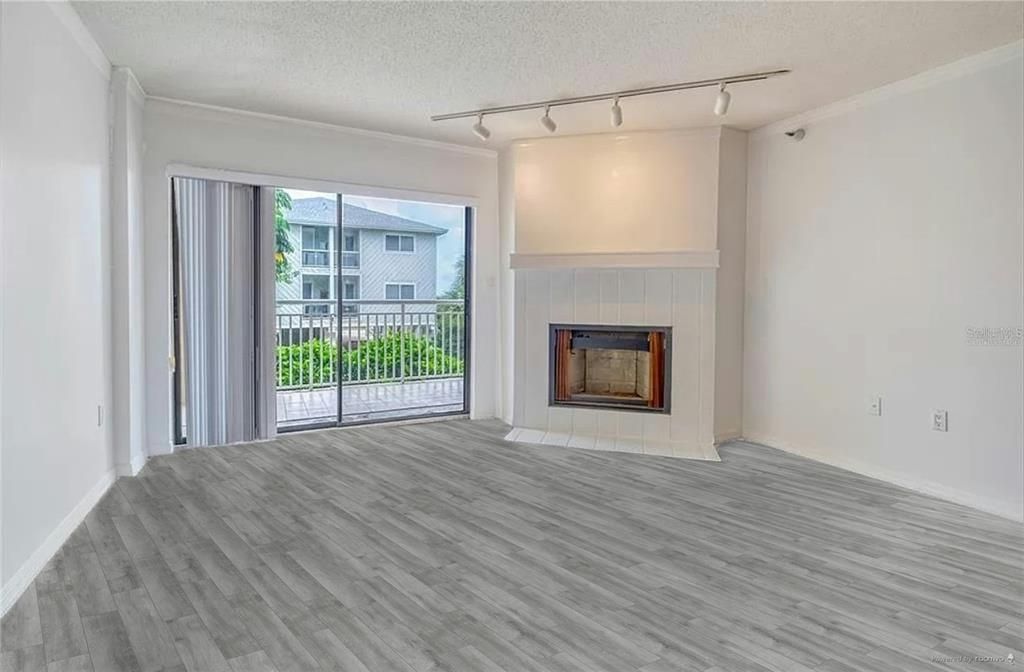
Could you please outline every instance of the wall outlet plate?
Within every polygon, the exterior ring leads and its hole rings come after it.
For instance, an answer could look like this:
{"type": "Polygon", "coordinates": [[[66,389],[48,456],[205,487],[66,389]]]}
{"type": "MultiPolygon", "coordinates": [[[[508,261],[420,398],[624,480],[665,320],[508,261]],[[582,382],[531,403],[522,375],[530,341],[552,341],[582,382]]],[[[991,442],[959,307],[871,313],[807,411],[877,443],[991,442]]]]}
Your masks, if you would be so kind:
{"type": "Polygon", "coordinates": [[[868,407],[867,411],[869,415],[881,416],[882,412],[882,401],[881,397],[876,396],[869,399],[868,403],[868,407]]]}
{"type": "Polygon", "coordinates": [[[948,412],[945,410],[932,410],[932,427],[933,431],[948,432],[948,412]]]}

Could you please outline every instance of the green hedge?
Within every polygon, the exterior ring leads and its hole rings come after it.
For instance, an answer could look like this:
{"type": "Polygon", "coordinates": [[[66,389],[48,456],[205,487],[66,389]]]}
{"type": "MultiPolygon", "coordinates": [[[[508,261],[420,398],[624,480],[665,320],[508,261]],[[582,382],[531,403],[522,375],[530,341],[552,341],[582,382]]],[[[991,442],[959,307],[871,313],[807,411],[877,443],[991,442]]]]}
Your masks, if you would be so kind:
{"type": "MultiPolygon", "coordinates": [[[[432,343],[431,339],[406,333],[393,332],[385,336],[364,342],[354,348],[346,348],[342,353],[342,382],[352,382],[399,379],[402,375],[409,378],[447,374],[460,375],[464,369],[464,360],[449,355],[432,343]]],[[[336,382],[337,344],[321,339],[315,339],[298,344],[277,347],[277,384],[283,387],[336,382]]]]}

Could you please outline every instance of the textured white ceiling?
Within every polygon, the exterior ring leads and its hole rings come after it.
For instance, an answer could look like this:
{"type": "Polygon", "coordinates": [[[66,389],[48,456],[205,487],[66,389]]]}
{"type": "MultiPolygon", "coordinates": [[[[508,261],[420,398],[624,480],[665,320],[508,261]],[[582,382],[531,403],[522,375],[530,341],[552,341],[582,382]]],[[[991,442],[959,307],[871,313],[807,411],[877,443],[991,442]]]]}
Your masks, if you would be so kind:
{"type": "MultiPolygon", "coordinates": [[[[776,68],[792,68],[794,74],[768,81],[734,86],[732,108],[724,123],[750,129],[1021,38],[1024,33],[1024,2],[825,2],[791,3],[749,2],[621,3],[585,2],[406,3],[350,2],[191,3],[159,2],[78,2],[74,5],[112,62],[132,68],[148,94],[464,144],[477,144],[466,121],[429,122],[430,114],[776,68]]],[[[692,127],[721,123],[711,112],[715,91],[710,89],[624,100],[625,130],[692,127]]],[[[606,102],[553,110],[561,134],[610,131],[606,102]]],[[[514,138],[542,135],[537,112],[524,112],[487,119],[495,145],[514,138]]]]}

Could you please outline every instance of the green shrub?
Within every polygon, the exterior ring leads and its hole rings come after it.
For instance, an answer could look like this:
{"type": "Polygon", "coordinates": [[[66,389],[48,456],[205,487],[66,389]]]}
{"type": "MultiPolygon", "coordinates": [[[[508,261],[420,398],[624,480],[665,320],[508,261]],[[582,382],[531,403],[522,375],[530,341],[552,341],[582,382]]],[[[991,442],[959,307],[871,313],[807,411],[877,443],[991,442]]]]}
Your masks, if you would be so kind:
{"type": "MultiPolygon", "coordinates": [[[[445,353],[443,349],[433,344],[431,339],[407,333],[392,332],[384,336],[366,341],[353,348],[344,348],[341,360],[342,382],[396,380],[402,377],[413,378],[448,374],[459,375],[464,371],[464,360],[445,353]]],[[[336,382],[337,347],[335,343],[320,339],[313,339],[303,343],[277,347],[277,382],[282,387],[328,384],[336,382]]]]}
{"type": "Polygon", "coordinates": [[[302,343],[277,347],[277,386],[285,387],[336,382],[335,364],[337,356],[336,344],[320,339],[312,339],[302,343]]]}

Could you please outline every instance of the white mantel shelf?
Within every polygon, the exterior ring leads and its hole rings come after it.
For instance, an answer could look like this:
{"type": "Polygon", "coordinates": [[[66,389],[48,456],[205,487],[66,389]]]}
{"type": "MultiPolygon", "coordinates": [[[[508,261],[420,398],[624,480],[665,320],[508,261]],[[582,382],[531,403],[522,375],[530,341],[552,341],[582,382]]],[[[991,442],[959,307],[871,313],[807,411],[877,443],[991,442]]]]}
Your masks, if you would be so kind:
{"type": "Polygon", "coordinates": [[[514,270],[539,269],[578,269],[583,268],[606,269],[641,268],[646,269],[719,268],[719,250],[700,251],[688,250],[686,251],[606,253],[537,254],[523,253],[510,253],[510,267],[514,270]]]}

